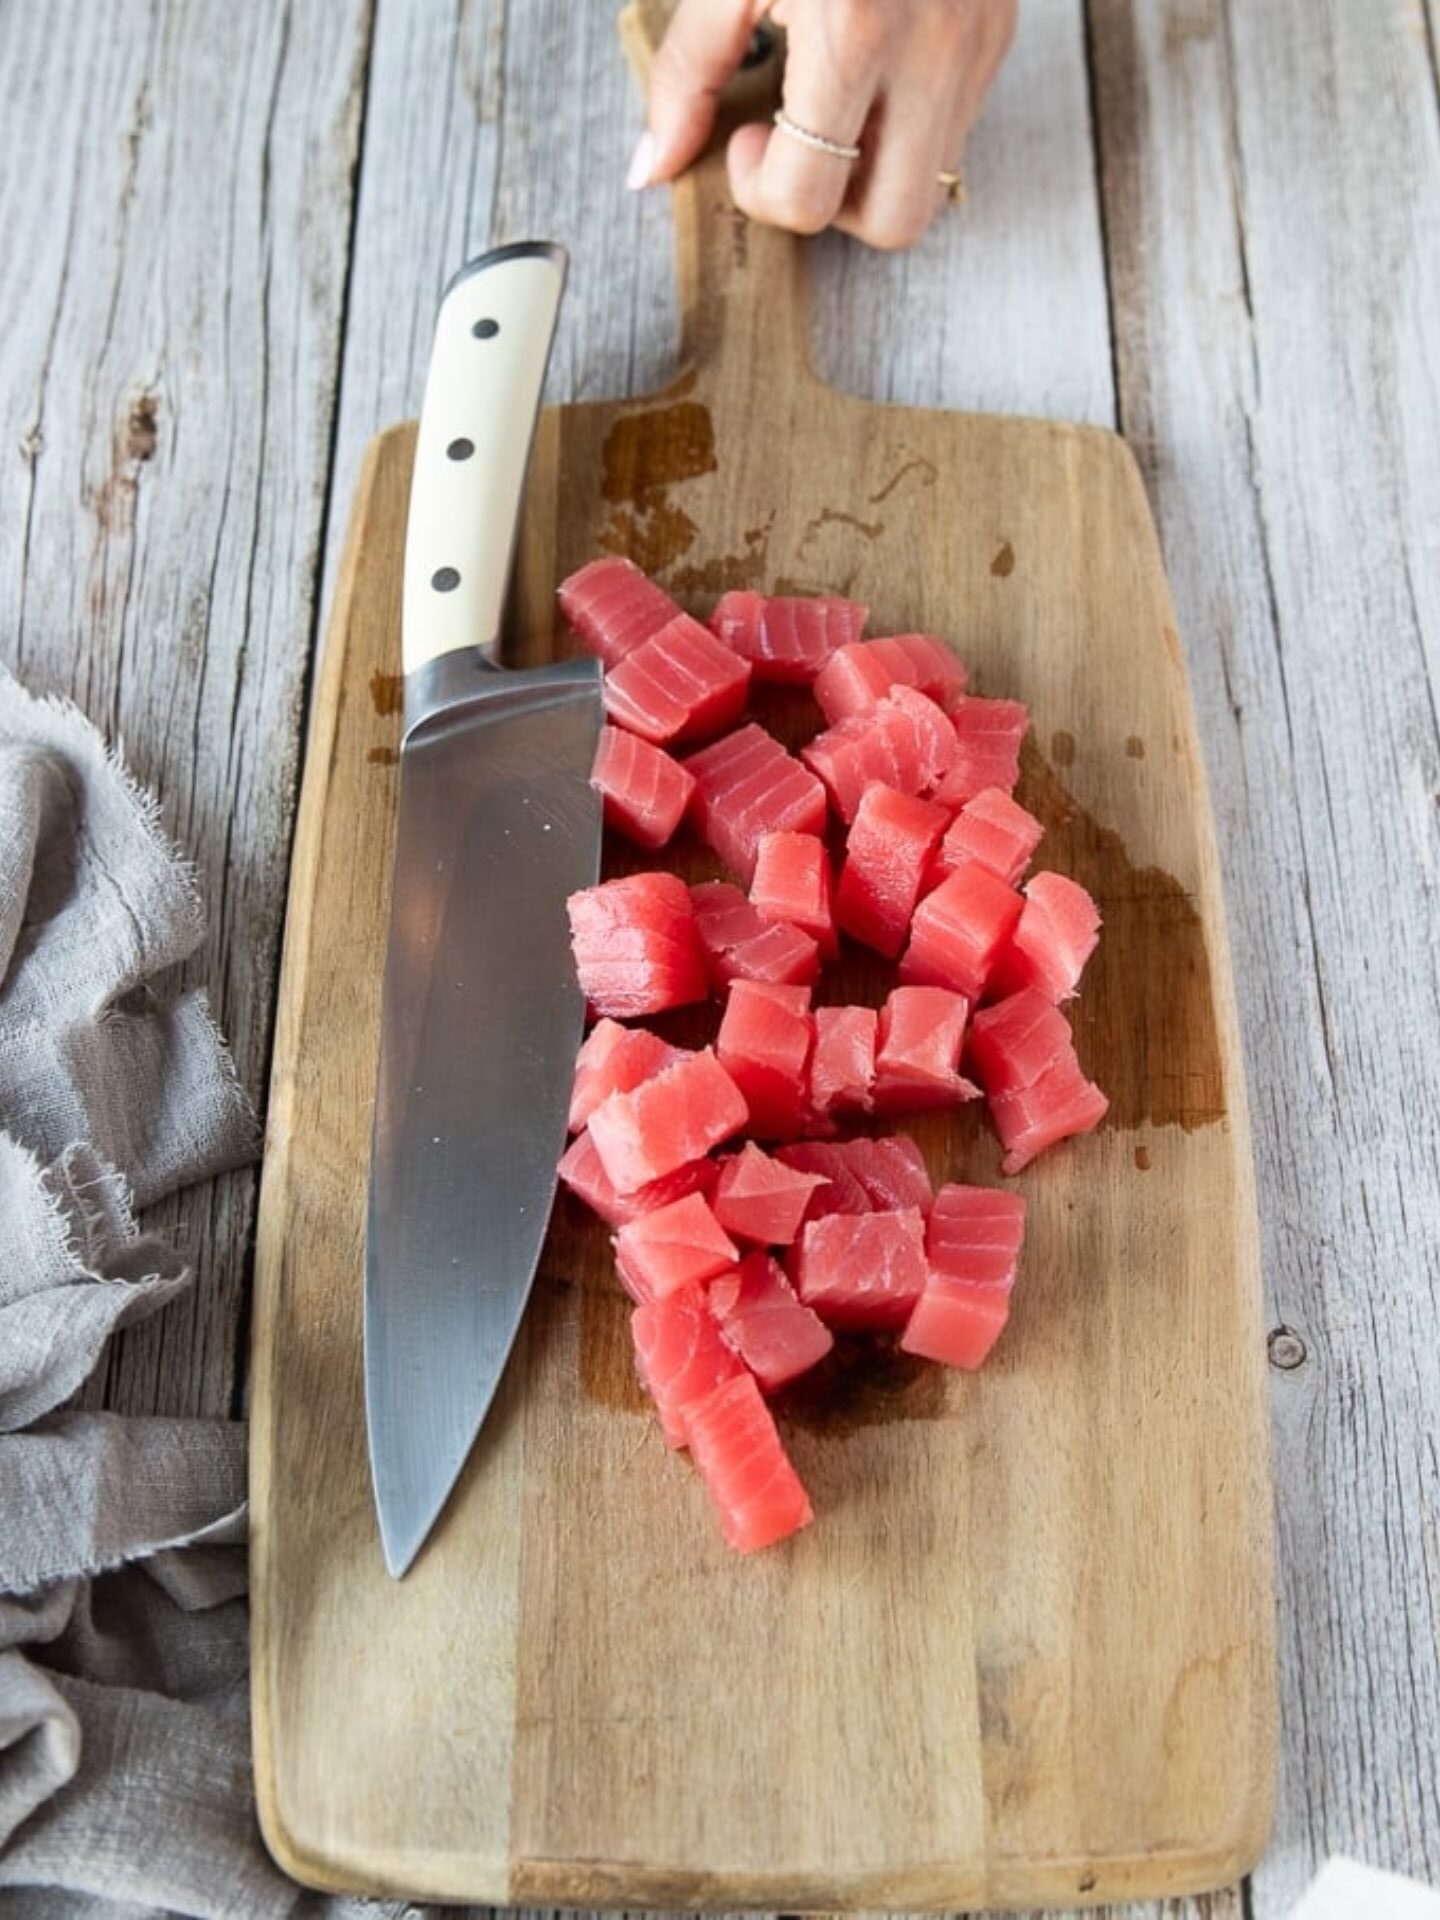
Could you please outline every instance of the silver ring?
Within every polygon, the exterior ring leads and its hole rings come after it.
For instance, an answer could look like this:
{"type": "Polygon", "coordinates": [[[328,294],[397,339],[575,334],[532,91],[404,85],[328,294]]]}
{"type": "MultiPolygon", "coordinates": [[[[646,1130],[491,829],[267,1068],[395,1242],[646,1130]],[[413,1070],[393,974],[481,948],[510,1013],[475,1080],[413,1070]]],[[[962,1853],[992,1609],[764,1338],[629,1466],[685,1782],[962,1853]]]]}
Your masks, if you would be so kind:
{"type": "Polygon", "coordinates": [[[801,126],[789,118],[783,110],[777,110],[773,116],[774,126],[804,146],[831,157],[852,162],[860,157],[861,150],[859,146],[838,142],[801,126]]]}

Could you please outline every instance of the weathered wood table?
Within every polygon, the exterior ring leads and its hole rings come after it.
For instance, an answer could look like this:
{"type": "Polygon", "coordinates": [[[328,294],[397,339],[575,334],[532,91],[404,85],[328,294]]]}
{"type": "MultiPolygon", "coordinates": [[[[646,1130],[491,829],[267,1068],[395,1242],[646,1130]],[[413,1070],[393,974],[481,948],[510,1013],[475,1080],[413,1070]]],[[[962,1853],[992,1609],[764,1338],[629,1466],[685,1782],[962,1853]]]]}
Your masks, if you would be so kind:
{"type": "MultiPolygon", "coordinates": [[[[1440,88],[1438,0],[1026,0],[1020,37],[969,157],[971,199],[909,256],[877,257],[833,238],[817,243],[815,357],[828,378],[881,399],[1051,415],[1120,426],[1141,457],[1181,614],[1217,815],[1250,1077],[1269,1293],[1278,1513],[1284,1746],[1276,1840],[1250,1885],[1163,1909],[1174,1920],[1278,1920],[1332,1849],[1440,1881],[1440,1342],[1440,88]]],[[[665,195],[628,196],[621,181],[639,112],[603,0],[265,0],[55,0],[0,9],[0,235],[0,650],[32,687],[67,694],[123,745],[204,874],[211,926],[194,971],[212,989],[247,1086],[264,1100],[289,850],[313,661],[359,456],[368,435],[417,407],[436,295],[453,265],[485,244],[537,232],[565,239],[575,260],[552,394],[587,398],[657,385],[674,353],[670,236],[665,195]]],[[[184,1302],[117,1342],[94,1398],[122,1410],[215,1413],[241,1409],[256,1176],[245,1172],[158,1209],[196,1258],[202,1281],[184,1302]]]]}

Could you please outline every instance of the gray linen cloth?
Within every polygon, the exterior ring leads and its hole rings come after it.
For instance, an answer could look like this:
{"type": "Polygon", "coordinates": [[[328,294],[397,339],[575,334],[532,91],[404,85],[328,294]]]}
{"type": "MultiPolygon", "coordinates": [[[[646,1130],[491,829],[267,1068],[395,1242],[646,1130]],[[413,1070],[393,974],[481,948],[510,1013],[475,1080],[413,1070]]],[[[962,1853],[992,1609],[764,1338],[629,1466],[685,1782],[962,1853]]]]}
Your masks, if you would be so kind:
{"type": "Polygon", "coordinates": [[[237,1422],[121,1417],[66,1408],[115,1330],[159,1310],[194,1280],[182,1256],[137,1225],[132,1209],[256,1155],[255,1121],[200,992],[172,990],[167,977],[200,943],[204,919],[191,871],[158,830],[155,808],[74,708],[31,698],[0,668],[0,1912],[26,1920],[175,1913],[221,1919],[395,1910],[305,1895],[268,1860],[255,1827],[249,1746],[245,1534],[245,1428],[237,1422]]]}

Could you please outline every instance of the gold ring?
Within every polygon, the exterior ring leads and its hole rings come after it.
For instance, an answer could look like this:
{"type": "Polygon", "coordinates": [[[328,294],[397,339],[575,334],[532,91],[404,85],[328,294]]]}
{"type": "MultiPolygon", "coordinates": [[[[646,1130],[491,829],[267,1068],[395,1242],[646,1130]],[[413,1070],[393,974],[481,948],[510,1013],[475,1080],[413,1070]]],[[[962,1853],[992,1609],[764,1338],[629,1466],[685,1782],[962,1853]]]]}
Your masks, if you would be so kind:
{"type": "Polygon", "coordinates": [[[802,145],[831,157],[851,162],[859,158],[861,150],[859,146],[836,141],[801,126],[792,120],[781,110],[777,110],[773,116],[774,126],[802,145]]]}
{"type": "Polygon", "coordinates": [[[945,191],[946,200],[954,204],[963,203],[966,198],[966,185],[963,171],[958,167],[952,171],[942,171],[937,176],[937,182],[945,191]]]}

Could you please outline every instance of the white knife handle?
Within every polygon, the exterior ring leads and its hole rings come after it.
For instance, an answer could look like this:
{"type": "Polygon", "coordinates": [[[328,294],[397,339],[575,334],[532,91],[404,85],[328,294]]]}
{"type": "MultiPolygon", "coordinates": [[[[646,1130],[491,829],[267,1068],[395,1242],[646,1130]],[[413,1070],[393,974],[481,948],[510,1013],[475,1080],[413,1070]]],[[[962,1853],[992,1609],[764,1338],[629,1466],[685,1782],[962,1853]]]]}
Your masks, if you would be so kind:
{"type": "Polygon", "coordinates": [[[407,676],[446,653],[476,647],[494,661],[529,456],[566,270],[565,252],[549,243],[525,242],[494,249],[462,268],[447,288],[439,311],[420,420],[407,523],[403,604],[403,664],[407,676]]]}

